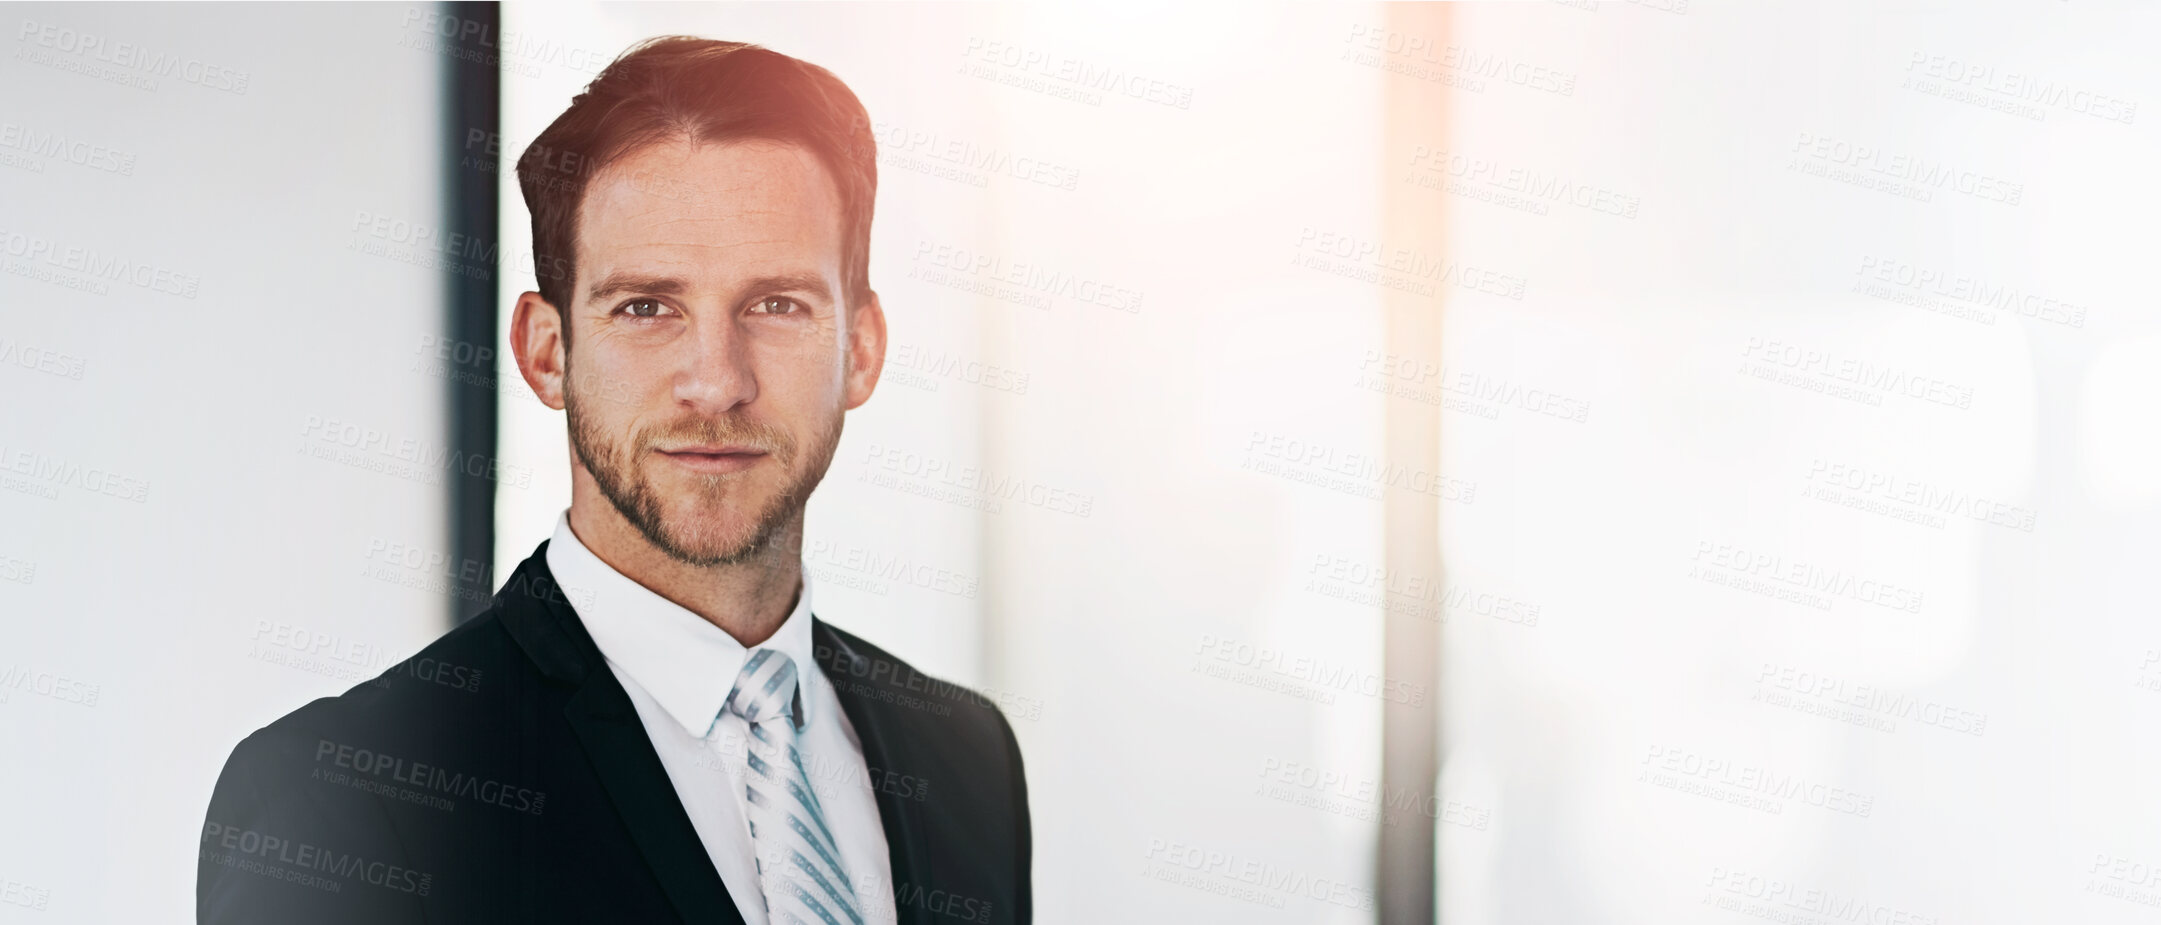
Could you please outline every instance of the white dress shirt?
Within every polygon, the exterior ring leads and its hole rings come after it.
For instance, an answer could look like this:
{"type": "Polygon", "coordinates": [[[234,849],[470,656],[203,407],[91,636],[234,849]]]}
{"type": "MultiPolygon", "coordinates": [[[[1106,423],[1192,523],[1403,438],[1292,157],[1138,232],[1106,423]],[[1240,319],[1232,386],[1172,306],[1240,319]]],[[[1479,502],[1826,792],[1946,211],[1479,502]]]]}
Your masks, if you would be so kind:
{"type": "MultiPolygon", "coordinates": [[[[745,786],[748,722],[723,706],[750,651],[709,621],[626,577],[597,557],[573,534],[565,510],[547,550],[547,562],[577,614],[628,695],[707,852],[748,925],[769,925],[748,822],[745,786]]],[[[837,845],[866,925],[895,922],[888,846],[859,739],[813,653],[811,601],[807,568],[800,596],[780,629],[757,648],[777,649],[795,661],[803,721],[797,744],[808,777],[837,845]]]]}

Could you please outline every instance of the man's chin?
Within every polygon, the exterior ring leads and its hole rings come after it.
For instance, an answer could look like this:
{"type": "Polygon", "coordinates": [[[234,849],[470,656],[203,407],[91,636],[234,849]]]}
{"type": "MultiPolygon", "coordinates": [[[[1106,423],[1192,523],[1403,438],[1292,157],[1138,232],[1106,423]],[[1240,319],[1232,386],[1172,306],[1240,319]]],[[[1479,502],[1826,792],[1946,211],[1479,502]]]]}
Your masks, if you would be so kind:
{"type": "Polygon", "coordinates": [[[777,470],[768,473],[764,464],[749,472],[721,477],[691,474],[663,463],[643,468],[644,479],[628,499],[630,509],[618,506],[659,550],[680,562],[703,567],[740,562],[763,551],[761,547],[784,515],[780,508],[784,490],[773,484],[777,470]]]}
{"type": "Polygon", "coordinates": [[[659,531],[667,541],[663,549],[677,558],[697,564],[712,564],[737,560],[756,551],[752,547],[759,539],[759,524],[731,514],[691,513],[671,512],[659,526],[659,531]]]}

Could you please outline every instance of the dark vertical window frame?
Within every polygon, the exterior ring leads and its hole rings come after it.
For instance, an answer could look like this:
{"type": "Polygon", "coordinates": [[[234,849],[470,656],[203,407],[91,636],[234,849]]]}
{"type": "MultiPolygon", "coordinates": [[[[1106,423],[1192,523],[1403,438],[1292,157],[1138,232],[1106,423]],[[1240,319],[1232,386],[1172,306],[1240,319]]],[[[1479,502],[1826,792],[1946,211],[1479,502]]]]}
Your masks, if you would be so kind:
{"type": "Polygon", "coordinates": [[[498,456],[498,380],[502,370],[497,305],[499,275],[509,255],[502,253],[499,223],[499,178],[513,162],[499,142],[501,101],[501,9],[497,2],[448,2],[438,4],[442,14],[473,30],[451,41],[459,53],[445,56],[441,163],[445,229],[479,243],[492,260],[455,260],[452,265],[463,271],[446,274],[444,334],[455,348],[467,346],[477,358],[485,346],[488,359],[453,365],[453,375],[446,376],[448,440],[454,462],[447,479],[450,559],[457,565],[446,579],[452,587],[453,623],[462,623],[482,610],[494,591],[495,460],[498,456]],[[483,143],[471,143],[477,132],[483,143]]]}
{"type": "MultiPolygon", "coordinates": [[[[1446,756],[1443,740],[1443,637],[1441,621],[1384,609],[1383,672],[1390,683],[1408,684],[1428,695],[1417,705],[1389,701],[1382,706],[1382,792],[1391,800],[1408,798],[1420,806],[1439,806],[1441,772],[1446,756]]],[[[1441,911],[1439,812],[1410,814],[1397,825],[1380,827],[1376,874],[1377,920],[1380,925],[1436,925],[1441,911]]],[[[1391,493],[1383,511],[1383,555],[1387,571],[1445,587],[1441,527],[1445,515],[1440,498],[1391,493]]],[[[1440,145],[1451,141],[1451,90],[1429,82],[1390,74],[1383,85],[1383,152],[1405,151],[1418,144],[1440,145]]],[[[1440,473],[1444,425],[1440,407],[1392,396],[1384,399],[1384,453],[1389,462],[1415,470],[1440,473]]],[[[1381,238],[1431,253],[1452,254],[1446,205],[1402,195],[1385,163],[1374,172],[1383,203],[1381,238]]],[[[1443,317],[1450,303],[1389,289],[1383,301],[1387,350],[1401,356],[1443,357],[1443,317]]],[[[1393,33],[1429,37],[1444,47],[1451,35],[1455,8],[1449,4],[1388,3],[1383,7],[1387,23],[1393,33]]]]}

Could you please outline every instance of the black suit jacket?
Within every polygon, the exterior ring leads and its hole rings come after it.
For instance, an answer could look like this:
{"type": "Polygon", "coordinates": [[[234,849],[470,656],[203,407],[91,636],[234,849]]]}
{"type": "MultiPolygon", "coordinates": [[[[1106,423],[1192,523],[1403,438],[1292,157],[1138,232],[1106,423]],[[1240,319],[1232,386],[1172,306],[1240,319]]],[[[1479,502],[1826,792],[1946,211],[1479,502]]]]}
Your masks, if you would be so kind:
{"type": "MultiPolygon", "coordinates": [[[[486,610],[397,666],[335,698],[318,699],[245,738],[228,759],[211,800],[200,844],[197,919],[204,923],[328,923],[743,922],[736,905],[708,857],[632,704],[550,574],[544,544],[517,569],[486,610]]],[[[815,652],[863,746],[891,858],[891,895],[863,895],[861,903],[892,902],[900,924],[1030,922],[1031,833],[1021,755],[1009,725],[995,706],[969,691],[930,678],[854,636],[814,620],[815,652]]]]}

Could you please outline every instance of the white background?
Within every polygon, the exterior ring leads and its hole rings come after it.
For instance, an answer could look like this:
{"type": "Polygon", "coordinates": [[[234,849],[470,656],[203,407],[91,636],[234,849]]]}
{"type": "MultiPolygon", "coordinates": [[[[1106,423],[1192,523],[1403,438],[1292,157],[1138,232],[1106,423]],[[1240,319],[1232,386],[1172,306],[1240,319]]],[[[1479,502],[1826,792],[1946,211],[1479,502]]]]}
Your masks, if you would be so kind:
{"type": "Polygon", "coordinates": [[[30,564],[0,583],[0,851],[0,920],[74,922],[191,921],[197,844],[217,770],[240,738],[315,697],[338,693],[401,659],[446,629],[454,602],[429,586],[446,547],[442,469],[404,461],[443,447],[443,385],[421,349],[444,328],[441,272],[363,250],[376,217],[438,225],[439,56],[402,46],[404,7],[20,6],[8,7],[0,69],[0,155],[0,227],[8,239],[0,295],[0,558],[30,564]],[[95,267],[150,268],[141,287],[67,266],[73,248],[95,267]],[[58,156],[23,150],[57,134],[66,140],[58,156]],[[104,78],[132,73],[144,86],[104,78]]]}
{"type": "Polygon", "coordinates": [[[2151,593],[2157,492],[2156,311],[2150,279],[2161,75],[2148,48],[2155,12],[2079,2],[1919,6],[1687,4],[1681,14],[1632,3],[1460,8],[1454,42],[1577,75],[1571,97],[1498,82],[1461,94],[1453,141],[1465,155],[1641,199],[1633,220],[1559,204],[1544,215],[1444,192],[1459,246],[1532,279],[1522,306],[1450,312],[1443,361],[1453,369],[1587,401],[1583,424],[1509,407],[1495,419],[1445,411],[1444,459],[1483,490],[1477,505],[1443,524],[1451,579],[1538,604],[1536,628],[1477,618],[1453,623],[1445,650],[1449,790],[1494,805],[1491,830],[1442,826],[1442,916],[1449,922],[2152,922],[2160,809],[2149,786],[2161,700],[2151,593]],[[2077,327],[1897,282],[1907,268],[1955,288],[1960,277],[2085,309],[2077,327]],[[1948,169],[1925,201],[1811,173],[1811,165],[1864,167],[1859,155],[1813,139],[1877,149],[1882,171],[1948,169]],[[1930,92],[1975,67],[1992,69],[1967,89],[2001,104],[2016,78],[2077,91],[2033,118],[1930,92]],[[1802,569],[1807,603],[1774,597],[1790,580],[1740,590],[1703,576],[1767,579],[1802,569]],[[2074,111],[2089,94],[2139,103],[2128,124],[2074,111]],[[2015,205],[1958,191],[1971,174],[2022,190],[2015,205]],[[1778,344],[1829,359],[1789,367],[1778,344]],[[1926,497],[1952,507],[1935,514],[1899,497],[1926,497]]]}

